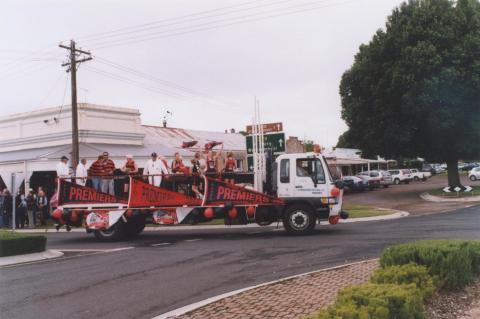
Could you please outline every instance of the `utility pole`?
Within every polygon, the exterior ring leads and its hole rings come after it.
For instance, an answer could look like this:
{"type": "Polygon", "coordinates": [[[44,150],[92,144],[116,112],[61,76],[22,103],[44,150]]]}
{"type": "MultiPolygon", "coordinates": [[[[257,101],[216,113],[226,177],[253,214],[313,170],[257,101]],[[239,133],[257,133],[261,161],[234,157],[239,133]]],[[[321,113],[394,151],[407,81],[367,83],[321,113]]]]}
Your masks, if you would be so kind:
{"type": "Polygon", "coordinates": [[[67,46],[60,44],[59,47],[69,50],[69,62],[63,63],[62,66],[68,66],[67,72],[71,72],[71,100],[72,122],[72,160],[71,158],[72,167],[74,170],[79,162],[79,145],[78,122],[77,88],[76,78],[76,74],[79,64],[87,61],[92,60],[91,53],[83,50],[77,49],[75,41],[71,39],[70,46],[67,46]]]}

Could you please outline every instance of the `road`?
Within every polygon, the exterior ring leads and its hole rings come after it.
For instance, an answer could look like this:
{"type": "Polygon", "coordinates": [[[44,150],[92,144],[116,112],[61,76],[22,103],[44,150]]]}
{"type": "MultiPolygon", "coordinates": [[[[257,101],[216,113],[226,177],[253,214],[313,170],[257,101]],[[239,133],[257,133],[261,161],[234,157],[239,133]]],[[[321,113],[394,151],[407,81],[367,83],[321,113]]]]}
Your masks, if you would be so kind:
{"type": "MultiPolygon", "coordinates": [[[[352,193],[345,196],[344,201],[348,204],[373,206],[406,211],[413,215],[437,213],[443,211],[448,211],[465,207],[470,206],[472,203],[466,203],[452,202],[448,203],[444,202],[428,202],[420,198],[419,194],[436,188],[439,189],[448,185],[447,176],[443,174],[434,176],[429,179],[425,182],[412,182],[408,185],[392,185],[386,189],[377,189],[373,191],[366,191],[362,193],[352,193]]],[[[467,175],[461,175],[461,180],[463,185],[476,185],[480,182],[475,182],[469,181],[467,175]]]]}
{"type": "Polygon", "coordinates": [[[49,261],[0,269],[0,308],[1,318],[37,318],[149,318],[173,309],[229,291],[292,275],[353,261],[375,257],[388,245],[420,239],[449,238],[480,239],[480,205],[448,213],[408,217],[392,221],[344,224],[333,226],[319,226],[313,236],[291,237],[274,227],[208,230],[182,230],[149,232],[132,241],[112,244],[96,243],[91,236],[81,233],[53,233],[48,235],[49,249],[77,248],[104,249],[128,247],[134,248],[112,252],[97,252],[67,253],[65,258],[49,261]]]}

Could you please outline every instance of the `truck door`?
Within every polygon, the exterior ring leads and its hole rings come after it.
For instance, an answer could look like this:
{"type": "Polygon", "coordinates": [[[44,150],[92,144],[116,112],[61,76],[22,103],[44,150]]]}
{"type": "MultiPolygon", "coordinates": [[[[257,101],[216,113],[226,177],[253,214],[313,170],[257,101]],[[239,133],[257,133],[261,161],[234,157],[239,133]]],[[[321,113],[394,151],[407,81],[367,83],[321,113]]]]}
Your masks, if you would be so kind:
{"type": "Polygon", "coordinates": [[[294,197],[317,197],[328,196],[327,193],[326,176],[321,161],[317,158],[297,158],[291,170],[292,172],[293,194],[294,197]]]}

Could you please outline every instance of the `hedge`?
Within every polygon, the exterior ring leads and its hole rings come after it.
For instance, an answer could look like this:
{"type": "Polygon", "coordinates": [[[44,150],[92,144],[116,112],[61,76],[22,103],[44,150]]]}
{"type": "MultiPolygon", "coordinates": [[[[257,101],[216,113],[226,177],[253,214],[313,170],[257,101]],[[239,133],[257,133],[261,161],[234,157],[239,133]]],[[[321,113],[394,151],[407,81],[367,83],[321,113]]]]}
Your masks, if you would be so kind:
{"type": "Polygon", "coordinates": [[[415,284],[406,285],[388,284],[374,284],[370,283],[342,289],[338,294],[335,304],[320,312],[316,318],[321,319],[365,319],[369,318],[382,319],[424,319],[423,296],[419,289],[416,288],[415,284]]]}
{"type": "Polygon", "coordinates": [[[18,255],[39,252],[45,251],[46,245],[46,237],[41,235],[29,235],[17,233],[9,231],[2,231],[0,234],[0,257],[18,255]]]}
{"type": "Polygon", "coordinates": [[[434,241],[421,241],[413,243],[397,245],[386,249],[382,254],[380,261],[381,267],[375,271],[371,278],[370,283],[351,287],[340,290],[335,303],[317,314],[312,318],[325,319],[417,319],[424,318],[423,302],[437,289],[454,289],[462,287],[471,281],[474,276],[480,274],[480,241],[446,240],[438,240],[434,241]]]}
{"type": "Polygon", "coordinates": [[[435,290],[435,286],[432,277],[429,275],[428,270],[425,266],[417,265],[412,263],[410,264],[395,266],[391,266],[384,268],[377,268],[370,280],[372,283],[381,284],[395,284],[399,285],[410,284],[414,284],[422,295],[423,299],[425,299],[431,296],[435,290]]]}
{"type": "Polygon", "coordinates": [[[386,249],[381,256],[380,263],[382,267],[412,263],[425,266],[429,269],[429,274],[433,277],[438,287],[442,289],[457,289],[462,287],[469,283],[473,279],[474,275],[480,273],[480,241],[446,240],[436,240],[434,241],[421,241],[413,243],[397,245],[386,249]]]}

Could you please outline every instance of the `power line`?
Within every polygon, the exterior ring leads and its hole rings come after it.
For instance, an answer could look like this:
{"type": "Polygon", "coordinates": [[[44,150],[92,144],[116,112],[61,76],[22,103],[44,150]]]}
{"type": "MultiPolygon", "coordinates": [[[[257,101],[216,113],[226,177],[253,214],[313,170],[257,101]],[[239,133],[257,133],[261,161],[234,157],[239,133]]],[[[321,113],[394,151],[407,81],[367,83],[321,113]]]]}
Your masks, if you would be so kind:
{"type": "Polygon", "coordinates": [[[236,7],[239,7],[254,3],[257,3],[261,1],[266,1],[264,0],[255,0],[239,4],[208,10],[202,11],[195,13],[181,16],[177,17],[163,19],[147,23],[134,26],[124,27],[119,29],[98,33],[80,37],[76,38],[84,40],[88,39],[97,38],[104,35],[113,34],[124,31],[129,30],[135,29],[139,29],[150,26],[165,22],[177,20],[181,19],[185,19],[208,13],[220,11],[236,7]]]}
{"type": "MultiPolygon", "coordinates": [[[[186,29],[219,22],[218,21],[200,24],[194,26],[172,29],[171,30],[136,36],[121,40],[119,39],[104,43],[96,48],[97,50],[130,44],[140,43],[142,42],[171,37],[181,35],[227,27],[230,26],[250,22],[266,20],[278,17],[285,16],[310,11],[339,6],[356,1],[357,0],[349,0],[341,2],[333,4],[318,6],[313,6],[306,8],[279,13],[274,12],[283,11],[287,8],[283,8],[280,10],[272,10],[268,12],[264,12],[235,18],[236,19],[243,19],[243,20],[226,23],[223,23],[211,26],[183,31],[178,31],[182,29],[186,29]],[[248,18],[250,17],[266,13],[276,13],[274,14],[266,15],[254,18],[248,18]]],[[[305,6],[304,4],[288,7],[291,8],[305,6]]],[[[312,3],[308,4],[312,6],[312,3]]]]}
{"type": "Polygon", "coordinates": [[[206,97],[206,95],[202,93],[198,92],[194,90],[167,80],[159,79],[159,78],[141,71],[113,62],[101,57],[95,56],[99,63],[115,68],[119,70],[148,80],[171,88],[175,90],[182,91],[184,93],[197,96],[206,97]]]}
{"type": "Polygon", "coordinates": [[[164,95],[171,97],[180,99],[185,98],[185,96],[177,93],[170,92],[160,88],[154,86],[150,86],[138,81],[132,80],[129,78],[110,72],[90,66],[85,66],[85,70],[122,82],[136,86],[152,92],[164,95]]]}
{"type": "MultiPolygon", "coordinates": [[[[107,38],[120,37],[123,35],[138,33],[142,33],[149,30],[162,29],[169,26],[181,24],[186,22],[188,23],[199,20],[203,20],[208,18],[212,18],[224,16],[234,13],[242,12],[272,6],[276,6],[285,3],[294,1],[296,0],[282,0],[277,2],[258,5],[245,8],[226,11],[219,13],[214,14],[206,15],[188,19],[189,20],[181,19],[179,21],[169,23],[146,27],[132,27],[132,30],[129,30],[121,32],[116,32],[112,34],[108,35],[99,36],[91,40],[86,40],[91,45],[96,45],[91,42],[98,42],[99,40],[107,38]]],[[[179,20],[178,18],[165,19],[168,20],[179,20]]],[[[323,1],[332,1],[330,0],[320,0],[323,1]]],[[[154,23],[159,24],[160,22],[154,23]]]]}

